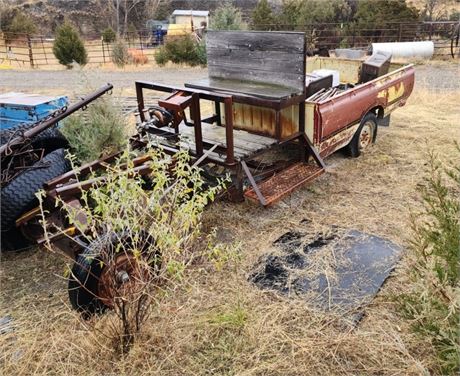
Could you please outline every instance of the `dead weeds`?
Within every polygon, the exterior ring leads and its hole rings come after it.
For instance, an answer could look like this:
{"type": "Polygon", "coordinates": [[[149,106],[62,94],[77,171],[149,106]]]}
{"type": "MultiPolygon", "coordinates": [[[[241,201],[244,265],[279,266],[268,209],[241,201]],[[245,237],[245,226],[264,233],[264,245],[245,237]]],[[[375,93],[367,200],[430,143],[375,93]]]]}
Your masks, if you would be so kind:
{"type": "MultiPolygon", "coordinates": [[[[366,316],[357,328],[343,327],[340,316],[316,310],[303,300],[283,297],[272,292],[260,290],[247,280],[257,261],[280,235],[290,230],[308,229],[312,234],[336,224],[343,228],[351,228],[385,237],[403,246],[407,245],[409,236],[409,208],[419,208],[421,203],[415,189],[423,177],[428,149],[435,149],[444,160],[455,158],[453,139],[458,139],[458,93],[434,94],[425,89],[416,89],[406,106],[393,114],[390,128],[380,128],[376,145],[359,159],[346,159],[339,152],[327,160],[328,172],[310,186],[295,193],[269,210],[247,204],[216,203],[207,211],[204,224],[209,228],[217,226],[226,239],[243,241],[243,259],[217,273],[207,266],[197,265],[187,278],[187,283],[170,295],[162,297],[151,316],[148,327],[130,353],[121,358],[112,352],[102,336],[86,330],[85,326],[67,306],[65,283],[62,277],[63,264],[53,256],[42,252],[17,255],[3,255],[0,317],[11,315],[13,331],[0,335],[2,375],[52,374],[67,375],[79,374],[92,375],[311,375],[418,375],[438,372],[432,347],[410,332],[407,323],[398,316],[392,299],[393,293],[405,290],[403,278],[396,272],[366,311],[366,316]]],[[[103,329],[104,318],[98,323],[103,329]]]]}

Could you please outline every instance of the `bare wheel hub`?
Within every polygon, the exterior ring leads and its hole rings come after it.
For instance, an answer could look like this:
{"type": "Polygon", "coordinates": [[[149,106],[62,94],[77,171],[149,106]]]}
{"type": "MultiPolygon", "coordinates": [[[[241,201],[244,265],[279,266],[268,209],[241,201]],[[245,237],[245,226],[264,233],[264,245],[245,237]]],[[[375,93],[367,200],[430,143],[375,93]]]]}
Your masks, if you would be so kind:
{"type": "Polygon", "coordinates": [[[141,260],[128,253],[120,253],[104,266],[98,284],[98,288],[99,298],[103,304],[110,308],[114,307],[116,298],[121,298],[131,294],[134,295],[142,290],[151,277],[148,266],[144,264],[141,260]]]}
{"type": "Polygon", "coordinates": [[[370,122],[366,122],[363,126],[360,133],[359,138],[359,146],[360,150],[362,150],[366,148],[371,144],[373,135],[373,124],[370,122]]]}

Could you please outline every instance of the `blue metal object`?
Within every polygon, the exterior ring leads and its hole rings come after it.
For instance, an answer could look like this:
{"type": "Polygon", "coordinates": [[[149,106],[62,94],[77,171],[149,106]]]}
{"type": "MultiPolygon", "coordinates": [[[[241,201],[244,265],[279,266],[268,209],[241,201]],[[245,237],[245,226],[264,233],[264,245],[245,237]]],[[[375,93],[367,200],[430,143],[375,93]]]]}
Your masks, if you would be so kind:
{"type": "Polygon", "coordinates": [[[9,92],[11,93],[0,94],[0,130],[3,130],[11,128],[19,124],[36,122],[44,118],[53,111],[68,105],[68,97],[64,96],[55,97],[32,94],[9,92]]]}

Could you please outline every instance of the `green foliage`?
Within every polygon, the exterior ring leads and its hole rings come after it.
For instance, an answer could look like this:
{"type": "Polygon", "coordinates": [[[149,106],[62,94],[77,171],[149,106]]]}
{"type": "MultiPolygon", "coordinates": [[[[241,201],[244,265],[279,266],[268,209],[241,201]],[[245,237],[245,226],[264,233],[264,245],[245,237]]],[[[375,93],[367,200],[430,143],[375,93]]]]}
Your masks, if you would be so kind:
{"type": "Polygon", "coordinates": [[[105,43],[113,43],[116,39],[117,36],[115,31],[110,27],[105,28],[102,33],[102,38],[105,43]]]}
{"type": "Polygon", "coordinates": [[[210,25],[210,29],[215,30],[242,30],[246,29],[246,26],[242,19],[241,11],[237,8],[233,6],[229,3],[225,3],[217,8],[214,13],[210,25]]]}
{"type": "Polygon", "coordinates": [[[127,33],[131,35],[131,37],[137,37],[138,32],[136,26],[132,23],[130,23],[127,29],[127,33]]]}
{"type": "Polygon", "coordinates": [[[251,29],[256,30],[266,31],[275,29],[275,18],[267,0],[260,0],[252,13],[251,29]]]}
{"type": "Polygon", "coordinates": [[[24,34],[31,35],[37,31],[35,24],[29,16],[23,13],[19,10],[14,8],[6,7],[4,8],[0,8],[0,23],[1,31],[3,31],[7,40],[10,40],[15,37],[15,34],[19,34],[19,36],[23,36],[20,34],[24,34]]]}
{"type": "Polygon", "coordinates": [[[450,14],[449,19],[451,21],[460,21],[460,11],[454,11],[450,14]]]}
{"type": "Polygon", "coordinates": [[[64,65],[70,68],[72,63],[75,62],[81,65],[85,65],[88,59],[86,50],[84,44],[77,31],[67,22],[66,22],[57,29],[55,39],[53,46],[53,52],[60,64],[64,65]]]}
{"type": "Polygon", "coordinates": [[[66,119],[61,130],[64,135],[68,140],[72,150],[79,162],[83,163],[91,161],[119,150],[126,144],[126,119],[119,108],[114,105],[109,98],[100,98],[88,106],[88,110],[75,113],[66,119]]]}
{"type": "Polygon", "coordinates": [[[121,39],[117,39],[117,41],[113,44],[111,53],[111,57],[114,64],[121,68],[128,64],[129,60],[129,56],[127,44],[121,39]]]}
{"type": "Polygon", "coordinates": [[[151,16],[152,19],[159,20],[167,20],[170,16],[172,12],[172,7],[171,0],[163,0],[161,1],[160,1],[157,7],[151,16]]]}
{"type": "Polygon", "coordinates": [[[223,311],[216,313],[209,318],[209,323],[214,326],[222,328],[241,330],[243,329],[247,322],[248,316],[247,310],[240,304],[223,311]]]}
{"type": "Polygon", "coordinates": [[[403,314],[412,321],[413,330],[431,341],[437,352],[440,373],[444,375],[457,375],[460,370],[460,234],[460,167],[456,165],[449,168],[442,167],[438,159],[431,153],[430,158],[430,172],[421,191],[424,204],[424,211],[413,216],[412,225],[412,238],[410,246],[410,256],[412,260],[410,267],[410,278],[409,291],[399,296],[400,307],[403,314]]]}
{"type": "Polygon", "coordinates": [[[163,66],[169,61],[170,61],[176,64],[187,64],[191,66],[206,66],[206,51],[204,42],[197,42],[189,35],[187,35],[182,37],[171,39],[166,42],[165,45],[160,48],[155,55],[155,60],[158,65],[163,66]]]}
{"type": "Polygon", "coordinates": [[[345,0],[334,0],[325,2],[317,0],[285,0],[282,5],[280,17],[280,23],[286,27],[290,26],[294,28],[296,27],[309,25],[315,23],[340,22],[346,21],[349,17],[351,13],[351,8],[345,0]]]}
{"type": "Polygon", "coordinates": [[[36,28],[35,24],[30,17],[25,14],[21,12],[18,12],[12,20],[11,24],[10,24],[8,32],[13,33],[24,34],[28,34],[28,35],[32,34],[36,32],[36,28]]]}
{"type": "MultiPolygon", "coordinates": [[[[191,156],[183,150],[170,157],[160,149],[151,148],[142,154],[151,174],[142,176],[137,172],[133,159],[140,156],[128,148],[104,173],[104,178],[88,189],[80,192],[80,205],[78,209],[58,197],[57,202],[70,224],[76,227],[81,235],[80,240],[97,247],[98,255],[103,268],[112,268],[117,256],[125,257],[130,256],[130,267],[135,270],[135,282],[129,284],[129,289],[119,282],[115,272],[112,277],[111,289],[116,303],[113,308],[113,313],[103,320],[104,336],[112,339],[115,348],[124,353],[128,351],[139,333],[149,314],[149,307],[159,301],[161,296],[165,297],[182,282],[188,265],[197,258],[201,258],[203,254],[196,245],[200,241],[202,215],[205,207],[216,198],[216,193],[223,189],[225,182],[221,181],[213,187],[205,186],[199,168],[191,165],[191,156]],[[112,245],[121,237],[132,240],[128,242],[118,242],[116,248],[112,245]],[[147,237],[152,240],[146,243],[142,241],[147,237]]],[[[40,202],[46,239],[49,231],[42,202],[40,202]]],[[[100,331],[94,320],[95,331],[100,331]]],[[[47,245],[51,250],[51,245],[48,241],[47,245]]],[[[64,228],[57,228],[62,232],[64,228]]]]}
{"type": "Polygon", "coordinates": [[[358,28],[369,29],[369,28],[373,29],[384,28],[390,22],[415,22],[419,20],[419,13],[417,9],[408,5],[404,0],[382,0],[378,1],[366,0],[359,1],[356,13],[354,16],[355,23],[358,28]]]}

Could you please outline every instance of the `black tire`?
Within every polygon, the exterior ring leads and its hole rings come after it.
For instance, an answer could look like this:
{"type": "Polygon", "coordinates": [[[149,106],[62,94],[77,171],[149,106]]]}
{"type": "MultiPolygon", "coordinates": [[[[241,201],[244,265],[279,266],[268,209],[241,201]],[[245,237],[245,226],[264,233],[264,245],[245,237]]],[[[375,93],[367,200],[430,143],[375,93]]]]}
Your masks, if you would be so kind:
{"type": "Polygon", "coordinates": [[[46,155],[41,161],[34,164],[31,168],[26,170],[19,175],[1,190],[1,225],[2,231],[6,231],[14,227],[15,221],[20,215],[37,205],[37,200],[35,193],[42,188],[44,183],[70,170],[70,163],[65,157],[65,149],[58,149],[46,155]]]}
{"type": "Polygon", "coordinates": [[[77,258],[72,268],[72,273],[69,278],[68,285],[68,292],[69,298],[72,308],[82,313],[83,317],[87,318],[96,313],[101,313],[105,311],[106,307],[98,298],[98,289],[99,279],[103,269],[103,265],[100,258],[95,254],[93,249],[89,247],[82,252],[77,258]]]}
{"type": "Polygon", "coordinates": [[[358,128],[349,144],[345,148],[347,155],[353,158],[356,158],[360,156],[362,151],[366,148],[372,143],[376,140],[378,125],[376,116],[372,113],[368,113],[362,119],[358,128]]]}
{"type": "Polygon", "coordinates": [[[63,134],[62,134],[58,128],[53,128],[46,130],[32,139],[32,144],[35,149],[41,149],[39,148],[45,149],[45,153],[47,154],[57,149],[63,148],[67,148],[69,145],[67,140],[63,134]]]}
{"type": "MultiPolygon", "coordinates": [[[[68,290],[69,300],[73,309],[81,313],[83,318],[87,319],[95,314],[102,313],[109,308],[99,299],[99,282],[102,273],[105,266],[104,261],[100,255],[100,250],[102,245],[110,244],[115,250],[115,246],[121,242],[117,241],[121,239],[122,249],[126,249],[133,240],[129,235],[125,236],[122,234],[111,238],[105,237],[101,237],[94,240],[83,252],[79,254],[72,268],[72,272],[69,278],[68,285],[68,290]]],[[[151,265],[157,273],[161,265],[161,258],[158,251],[149,254],[151,265]]],[[[145,232],[141,235],[144,240],[144,244],[150,244],[154,247],[154,241],[152,237],[145,232]]]]}
{"type": "Polygon", "coordinates": [[[1,232],[0,237],[0,246],[1,252],[23,251],[33,246],[32,242],[24,237],[20,230],[16,228],[12,228],[10,231],[1,232]]]}
{"type": "MultiPolygon", "coordinates": [[[[47,129],[37,135],[32,139],[32,143],[35,148],[44,148],[47,154],[48,153],[59,148],[64,148],[68,146],[67,140],[62,134],[56,125],[47,129]]],[[[23,123],[25,124],[20,124],[11,128],[0,131],[0,144],[2,145],[8,142],[12,139],[31,128],[34,124],[23,123]]]]}

